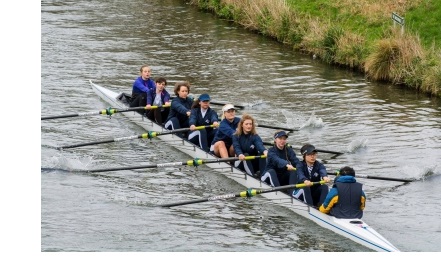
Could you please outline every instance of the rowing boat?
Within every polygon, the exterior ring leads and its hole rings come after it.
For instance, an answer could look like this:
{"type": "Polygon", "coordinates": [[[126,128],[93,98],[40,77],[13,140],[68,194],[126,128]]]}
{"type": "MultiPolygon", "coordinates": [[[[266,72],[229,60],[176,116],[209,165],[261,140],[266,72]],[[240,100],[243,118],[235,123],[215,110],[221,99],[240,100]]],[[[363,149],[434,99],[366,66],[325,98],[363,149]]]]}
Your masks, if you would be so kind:
{"type": "MultiPolygon", "coordinates": [[[[275,192],[260,195],[270,200],[273,203],[287,208],[297,214],[311,220],[320,226],[336,233],[351,240],[376,251],[394,252],[399,251],[396,247],[361,219],[339,219],[323,213],[299,200],[283,192],[275,192]]],[[[206,152],[192,143],[174,134],[159,136],[158,138],[170,144],[175,148],[196,159],[209,160],[206,166],[216,171],[248,188],[270,189],[271,185],[268,185],[223,161],[216,162],[217,157],[211,154],[206,152]]],[[[117,93],[104,87],[98,85],[90,81],[90,85],[96,94],[113,108],[120,109],[125,109],[129,107],[125,100],[125,93],[117,93]]],[[[142,127],[147,131],[161,132],[166,130],[161,126],[138,113],[133,111],[122,112],[129,120],[142,127]]]]}

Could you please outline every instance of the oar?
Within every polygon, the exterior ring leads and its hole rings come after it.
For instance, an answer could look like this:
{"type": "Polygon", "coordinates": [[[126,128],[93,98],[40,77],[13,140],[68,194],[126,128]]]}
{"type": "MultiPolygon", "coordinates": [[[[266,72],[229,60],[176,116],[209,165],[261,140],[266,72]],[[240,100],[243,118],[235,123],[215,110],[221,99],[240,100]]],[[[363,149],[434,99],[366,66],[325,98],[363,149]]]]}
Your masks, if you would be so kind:
{"type": "MultiPolygon", "coordinates": [[[[180,129],[172,130],[164,132],[154,132],[150,131],[142,134],[124,137],[110,139],[98,141],[84,143],[69,145],[59,147],[56,149],[66,149],[71,148],[82,147],[86,146],[93,145],[108,143],[120,141],[135,139],[148,138],[150,139],[158,136],[172,134],[188,131],[191,129],[189,128],[182,128],[180,129]]],[[[195,129],[198,130],[213,127],[213,125],[209,125],[205,126],[196,126],[195,129]]]]}
{"type": "Polygon", "coordinates": [[[280,130],[296,131],[299,131],[299,129],[286,128],[286,127],[273,126],[261,124],[258,124],[255,126],[260,127],[273,129],[280,130]]]}
{"type": "MultiPolygon", "coordinates": [[[[103,172],[123,170],[145,169],[150,168],[168,167],[175,166],[186,166],[184,165],[193,166],[198,166],[204,164],[211,163],[226,162],[239,160],[239,158],[237,157],[229,157],[231,158],[227,158],[205,159],[207,160],[195,158],[197,159],[195,159],[182,162],[178,162],[164,163],[148,165],[138,166],[125,167],[113,168],[100,169],[90,170],[87,172],[103,172]]],[[[267,157],[263,155],[261,156],[247,156],[246,155],[245,160],[251,160],[261,158],[265,158],[267,157]]]]}
{"type": "MultiPolygon", "coordinates": [[[[147,110],[147,108],[145,107],[130,107],[132,108],[125,109],[121,109],[121,110],[117,109],[109,108],[101,110],[97,112],[96,111],[92,112],[79,113],[73,114],[64,115],[52,116],[41,117],[41,120],[57,119],[62,118],[66,118],[83,116],[98,115],[112,115],[116,113],[126,112],[128,111],[147,110]]],[[[155,109],[163,107],[170,107],[170,105],[164,105],[162,106],[152,106],[148,109],[150,110],[155,109]]]]}
{"type": "MultiPolygon", "coordinates": [[[[159,206],[162,207],[171,207],[185,205],[205,202],[218,200],[222,200],[231,198],[244,197],[251,197],[256,195],[261,194],[279,191],[287,190],[295,188],[302,188],[306,186],[303,182],[302,184],[289,185],[270,188],[271,189],[252,189],[252,188],[245,191],[240,192],[236,194],[227,194],[215,196],[213,196],[206,198],[187,201],[180,202],[161,205],[159,206]]],[[[325,184],[325,181],[321,181],[319,182],[312,182],[311,185],[325,184]]]]}
{"type": "MultiPolygon", "coordinates": [[[[327,150],[316,149],[318,153],[319,152],[328,153],[340,155],[345,153],[342,152],[339,152],[327,150]]],[[[264,146],[265,145],[273,146],[275,144],[272,142],[263,142],[264,146]]],[[[300,150],[300,148],[295,148],[293,147],[289,144],[286,145],[289,146],[296,150],[300,150]]]]}
{"type": "MultiPolygon", "coordinates": [[[[406,182],[411,182],[416,180],[414,179],[406,179],[394,178],[384,177],[372,176],[359,174],[355,174],[355,177],[357,177],[371,179],[384,180],[389,181],[406,182]]],[[[326,174],[331,175],[338,175],[338,173],[329,173],[329,172],[326,174]]]]}
{"type": "MultiPolygon", "coordinates": [[[[211,104],[223,106],[224,105],[229,103],[224,102],[222,103],[223,102],[218,102],[210,100],[210,102],[211,104]]],[[[240,109],[244,109],[245,107],[246,106],[239,105],[235,105],[233,106],[240,109]]],[[[171,96],[171,99],[176,98],[176,96],[171,96]]]]}

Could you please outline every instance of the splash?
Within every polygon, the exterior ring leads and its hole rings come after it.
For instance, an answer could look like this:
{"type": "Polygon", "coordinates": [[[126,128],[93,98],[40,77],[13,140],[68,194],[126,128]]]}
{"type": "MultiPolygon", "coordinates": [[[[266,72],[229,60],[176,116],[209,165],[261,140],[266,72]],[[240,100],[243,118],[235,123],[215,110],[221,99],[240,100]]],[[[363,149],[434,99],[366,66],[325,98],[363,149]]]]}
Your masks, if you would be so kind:
{"type": "Polygon", "coordinates": [[[324,125],[323,121],[321,118],[317,118],[314,111],[312,113],[308,120],[301,125],[300,128],[300,129],[307,128],[322,128],[324,125]]]}
{"type": "Polygon", "coordinates": [[[65,155],[61,153],[57,153],[53,155],[45,162],[48,166],[40,168],[43,170],[54,170],[70,172],[73,171],[87,171],[90,165],[94,164],[93,156],[80,157],[74,154],[65,155]]]}
{"type": "Polygon", "coordinates": [[[354,153],[361,150],[365,149],[367,147],[368,139],[362,139],[360,140],[355,140],[353,141],[349,144],[347,152],[350,153],[354,153]]]}

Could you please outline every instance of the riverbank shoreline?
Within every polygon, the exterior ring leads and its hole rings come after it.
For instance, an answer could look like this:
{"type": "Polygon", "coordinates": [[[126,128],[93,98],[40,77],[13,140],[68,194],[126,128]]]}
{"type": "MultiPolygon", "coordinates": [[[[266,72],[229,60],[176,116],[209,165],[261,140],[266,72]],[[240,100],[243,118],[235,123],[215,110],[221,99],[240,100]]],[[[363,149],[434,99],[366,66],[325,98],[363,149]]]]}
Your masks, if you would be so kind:
{"type": "MultiPolygon", "coordinates": [[[[205,0],[189,0],[191,4],[202,10],[214,13],[218,17],[238,24],[250,30],[274,39],[279,42],[290,46],[297,51],[308,54],[329,64],[361,72],[370,80],[388,82],[392,84],[412,89],[430,96],[441,97],[441,48],[427,39],[421,40],[418,34],[393,22],[390,16],[392,10],[397,10],[404,15],[411,11],[416,14],[415,9],[427,9],[441,6],[433,1],[415,1],[411,2],[386,0],[382,1],[362,1],[342,0],[331,3],[327,1],[317,1],[312,2],[301,0],[219,0],[215,1],[205,0]]],[[[427,12],[427,16],[436,15],[438,12],[427,12]]],[[[406,22],[412,25],[412,20],[406,22]]]]}

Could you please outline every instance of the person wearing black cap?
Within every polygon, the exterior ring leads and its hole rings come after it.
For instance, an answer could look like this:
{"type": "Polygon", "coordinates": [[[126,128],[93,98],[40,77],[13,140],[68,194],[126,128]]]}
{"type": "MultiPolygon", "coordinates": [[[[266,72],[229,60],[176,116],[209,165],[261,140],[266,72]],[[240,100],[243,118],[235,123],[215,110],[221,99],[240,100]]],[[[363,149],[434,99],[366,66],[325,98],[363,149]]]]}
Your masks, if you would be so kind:
{"type": "MultiPolygon", "coordinates": [[[[165,125],[164,125],[166,129],[173,130],[183,128],[189,128],[189,119],[191,111],[191,107],[194,100],[188,96],[190,92],[190,83],[186,81],[182,82],[177,82],[174,88],[174,92],[177,97],[174,98],[172,102],[170,111],[167,119],[165,125]]],[[[183,138],[187,135],[183,133],[178,133],[176,134],[183,138]]]]}
{"type": "Polygon", "coordinates": [[[210,108],[210,96],[205,93],[200,95],[198,99],[194,101],[189,119],[190,129],[188,140],[202,148],[204,151],[209,152],[209,146],[213,140],[217,130],[216,128],[219,126],[218,120],[219,121],[216,111],[210,108]],[[195,130],[196,126],[206,126],[208,125],[213,125],[214,128],[206,128],[198,130],[195,130]]]}
{"type": "Polygon", "coordinates": [[[324,184],[315,186],[311,186],[311,182],[318,182],[322,180],[322,179],[329,183],[329,179],[325,166],[321,162],[317,161],[317,151],[313,145],[309,144],[305,144],[305,145],[301,147],[300,152],[303,156],[303,160],[296,165],[297,169],[298,179],[298,183],[303,183],[308,186],[301,189],[296,189],[293,194],[293,196],[299,199],[303,199],[308,205],[319,207],[323,202],[328,193],[329,189],[327,185],[328,184],[324,184]]]}
{"type": "Polygon", "coordinates": [[[234,150],[239,160],[235,162],[235,167],[236,167],[244,171],[251,176],[260,177],[257,173],[263,172],[265,168],[266,164],[266,158],[262,158],[251,160],[244,160],[246,156],[258,156],[267,155],[268,150],[264,146],[263,142],[261,138],[257,133],[256,128],[256,123],[254,119],[251,115],[247,114],[243,114],[237,128],[235,133],[232,138],[234,150]]]}
{"type": "Polygon", "coordinates": [[[355,218],[362,218],[366,200],[366,196],[362,188],[362,184],[357,182],[356,182],[354,169],[348,166],[341,168],[335,180],[332,188],[329,192],[323,203],[319,209],[321,212],[329,214],[338,218],[350,219],[355,218]]]}
{"type": "Polygon", "coordinates": [[[241,118],[235,116],[236,108],[231,104],[227,104],[222,107],[222,119],[220,123],[217,131],[215,137],[211,143],[210,152],[219,157],[223,158],[234,157],[235,154],[234,149],[232,142],[232,137],[235,132],[241,118]]]}
{"type": "MultiPolygon", "coordinates": [[[[292,185],[297,183],[297,177],[296,170],[294,166],[300,162],[296,155],[294,151],[291,147],[286,145],[288,136],[286,132],[282,130],[277,130],[274,135],[275,142],[273,147],[268,150],[267,159],[267,165],[265,170],[261,178],[261,181],[269,183],[274,187],[286,185],[292,185]]],[[[291,194],[293,190],[289,190],[288,193],[291,194]]]]}
{"type": "Polygon", "coordinates": [[[147,94],[146,114],[149,119],[161,125],[165,119],[167,119],[170,109],[169,107],[171,103],[170,100],[170,95],[166,89],[167,82],[165,78],[160,77],[155,80],[156,87],[149,92],[147,94]],[[149,110],[153,104],[155,106],[161,107],[153,110],[149,110]],[[163,106],[169,106],[167,107],[162,107],[163,106]]]}

